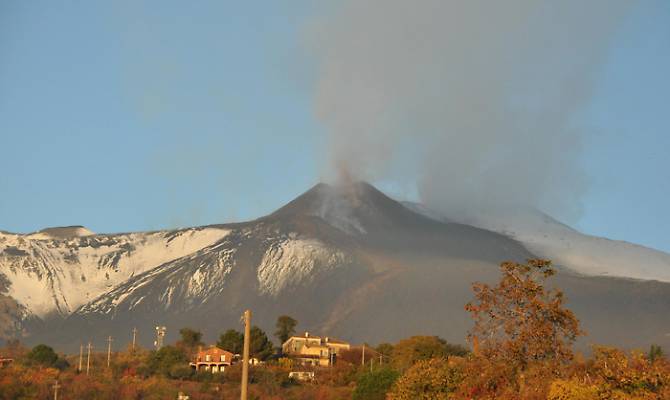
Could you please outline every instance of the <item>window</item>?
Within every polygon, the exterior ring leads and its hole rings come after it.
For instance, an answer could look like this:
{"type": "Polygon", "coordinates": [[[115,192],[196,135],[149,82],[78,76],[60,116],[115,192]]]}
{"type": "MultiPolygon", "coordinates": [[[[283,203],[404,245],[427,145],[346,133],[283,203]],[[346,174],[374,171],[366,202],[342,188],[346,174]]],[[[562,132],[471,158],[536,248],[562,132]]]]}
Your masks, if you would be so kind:
{"type": "Polygon", "coordinates": [[[223,362],[227,361],[226,360],[226,356],[225,355],[221,355],[220,357],[220,361],[223,362]]]}
{"type": "Polygon", "coordinates": [[[211,355],[207,354],[205,357],[205,361],[210,362],[211,360],[211,355]]]}

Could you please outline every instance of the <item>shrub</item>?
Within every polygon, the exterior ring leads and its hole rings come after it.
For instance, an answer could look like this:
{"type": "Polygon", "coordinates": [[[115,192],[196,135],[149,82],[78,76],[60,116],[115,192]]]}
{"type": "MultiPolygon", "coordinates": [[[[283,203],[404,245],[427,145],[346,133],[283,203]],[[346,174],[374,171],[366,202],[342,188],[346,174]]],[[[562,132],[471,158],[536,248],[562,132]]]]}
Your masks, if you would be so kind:
{"type": "Polygon", "coordinates": [[[455,360],[449,361],[442,358],[427,360],[422,360],[413,365],[409,370],[396,381],[388,395],[388,400],[407,400],[428,399],[432,400],[449,399],[452,394],[457,391],[463,379],[463,375],[461,363],[455,360]]]}
{"type": "Polygon", "coordinates": [[[47,367],[54,366],[58,360],[58,356],[52,348],[43,344],[41,344],[34,347],[26,356],[26,358],[29,362],[29,363],[41,365],[47,367]]]}
{"type": "Polygon", "coordinates": [[[383,368],[370,372],[366,372],[358,376],[356,383],[356,387],[353,393],[353,400],[384,400],[388,391],[398,378],[400,374],[395,370],[388,368],[383,368]]]}
{"type": "Polygon", "coordinates": [[[183,365],[189,363],[185,354],[181,349],[172,346],[164,346],[160,350],[151,352],[148,357],[147,362],[147,368],[150,373],[158,373],[168,377],[174,365],[183,365]]]}

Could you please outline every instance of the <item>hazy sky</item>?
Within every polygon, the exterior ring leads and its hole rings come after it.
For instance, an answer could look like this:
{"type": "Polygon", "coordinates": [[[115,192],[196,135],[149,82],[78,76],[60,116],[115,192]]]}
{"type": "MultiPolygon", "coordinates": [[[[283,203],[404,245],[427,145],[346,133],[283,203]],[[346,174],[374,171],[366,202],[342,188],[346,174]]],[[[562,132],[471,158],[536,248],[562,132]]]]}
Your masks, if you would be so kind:
{"type": "MultiPolygon", "coordinates": [[[[314,99],[318,77],[311,33],[315,22],[332,12],[331,5],[296,0],[281,2],[198,1],[184,8],[182,2],[104,2],[0,1],[0,230],[27,232],[50,226],[82,224],[97,232],[142,230],[250,219],[270,212],[317,182],[323,174],[323,160],[328,157],[326,128],[316,118],[314,99]]],[[[588,133],[578,160],[586,175],[586,190],[579,201],[583,212],[575,226],[588,233],[634,242],[670,251],[670,159],[667,154],[670,147],[670,1],[638,1],[614,36],[603,67],[597,72],[593,96],[580,112],[580,122],[588,133]]],[[[415,196],[416,190],[388,180],[380,184],[397,196],[415,196]]]]}

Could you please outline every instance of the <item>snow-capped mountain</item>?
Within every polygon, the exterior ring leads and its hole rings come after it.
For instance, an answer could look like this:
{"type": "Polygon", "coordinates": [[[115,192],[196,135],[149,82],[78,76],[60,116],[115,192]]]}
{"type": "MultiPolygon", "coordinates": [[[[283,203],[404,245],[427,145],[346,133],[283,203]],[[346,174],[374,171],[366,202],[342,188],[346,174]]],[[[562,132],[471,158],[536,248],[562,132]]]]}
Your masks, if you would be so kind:
{"type": "Polygon", "coordinates": [[[66,316],[78,308],[136,275],[159,266],[164,263],[192,253],[225,237],[228,230],[216,228],[193,228],[184,230],[112,235],[95,235],[84,227],[49,228],[34,234],[22,235],[0,232],[0,274],[11,283],[4,294],[16,300],[31,315],[42,318],[54,313],[66,316]]]}
{"type": "Polygon", "coordinates": [[[545,217],[519,218],[519,226],[493,219],[488,226],[480,221],[460,221],[456,218],[445,219],[419,205],[403,205],[363,182],[340,187],[319,184],[272,214],[250,222],[157,232],[104,235],[96,235],[82,227],[52,229],[29,235],[0,233],[0,336],[20,336],[30,342],[45,341],[62,348],[72,348],[91,338],[112,336],[127,337],[132,327],[139,327],[143,343],[150,343],[154,325],[167,325],[169,337],[185,325],[201,329],[210,340],[225,329],[238,326],[240,313],[246,308],[254,310],[254,323],[270,330],[278,314],[290,314],[299,320],[302,328],[351,340],[384,341],[419,333],[438,334],[454,342],[463,342],[470,321],[462,306],[473,297],[470,288],[472,281],[493,281],[498,275],[497,265],[504,260],[522,261],[535,256],[549,257],[572,269],[561,269],[555,280],[592,336],[589,340],[626,346],[670,343],[670,322],[661,317],[670,309],[670,283],[584,275],[587,273],[602,275],[601,263],[586,270],[587,262],[572,265],[558,244],[546,251],[537,243],[572,243],[564,248],[574,249],[583,242],[580,234],[545,217]]]}
{"type": "Polygon", "coordinates": [[[670,254],[646,247],[626,242],[607,239],[584,234],[568,226],[537,210],[526,208],[492,210],[471,215],[451,215],[445,216],[418,203],[404,202],[408,208],[434,219],[465,224],[496,232],[519,241],[533,253],[540,257],[552,260],[556,264],[569,268],[578,273],[597,276],[609,276],[647,280],[670,282],[670,254]]]}

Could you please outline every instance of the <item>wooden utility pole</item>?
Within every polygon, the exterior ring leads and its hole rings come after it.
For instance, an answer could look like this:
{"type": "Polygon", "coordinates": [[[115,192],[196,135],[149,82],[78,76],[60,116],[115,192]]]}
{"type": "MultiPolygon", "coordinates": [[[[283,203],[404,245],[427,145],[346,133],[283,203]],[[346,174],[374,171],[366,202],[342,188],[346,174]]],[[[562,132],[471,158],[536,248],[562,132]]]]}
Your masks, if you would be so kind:
{"type": "Polygon", "coordinates": [[[365,344],[363,344],[362,349],[362,358],[361,365],[364,366],[365,366],[365,344]]]}
{"type": "Polygon", "coordinates": [[[113,340],[111,335],[110,337],[109,335],[107,342],[108,340],[108,344],[107,361],[107,368],[111,367],[110,366],[111,356],[111,344],[113,340]]]}
{"type": "Polygon", "coordinates": [[[133,336],[132,337],[132,350],[135,351],[136,343],[136,338],[137,330],[135,326],[132,331],[133,336]]]}
{"type": "Polygon", "coordinates": [[[80,373],[82,372],[82,368],[83,354],[83,344],[80,344],[80,352],[79,357],[78,372],[80,373]]]}
{"type": "Polygon", "coordinates": [[[86,374],[89,375],[90,368],[90,364],[91,348],[92,347],[90,341],[87,346],[87,365],[86,374]]]}
{"type": "Polygon", "coordinates": [[[242,371],[241,394],[241,400],[247,400],[248,384],[249,357],[250,345],[250,339],[251,317],[252,314],[250,310],[246,310],[243,317],[245,326],[244,331],[243,361],[242,371]]]}
{"type": "Polygon", "coordinates": [[[54,400],[58,400],[58,390],[61,386],[59,384],[57,380],[56,380],[53,386],[54,390],[54,400]]]}
{"type": "Polygon", "coordinates": [[[382,363],[382,359],[383,355],[381,353],[379,356],[379,364],[381,367],[382,363]]]}

